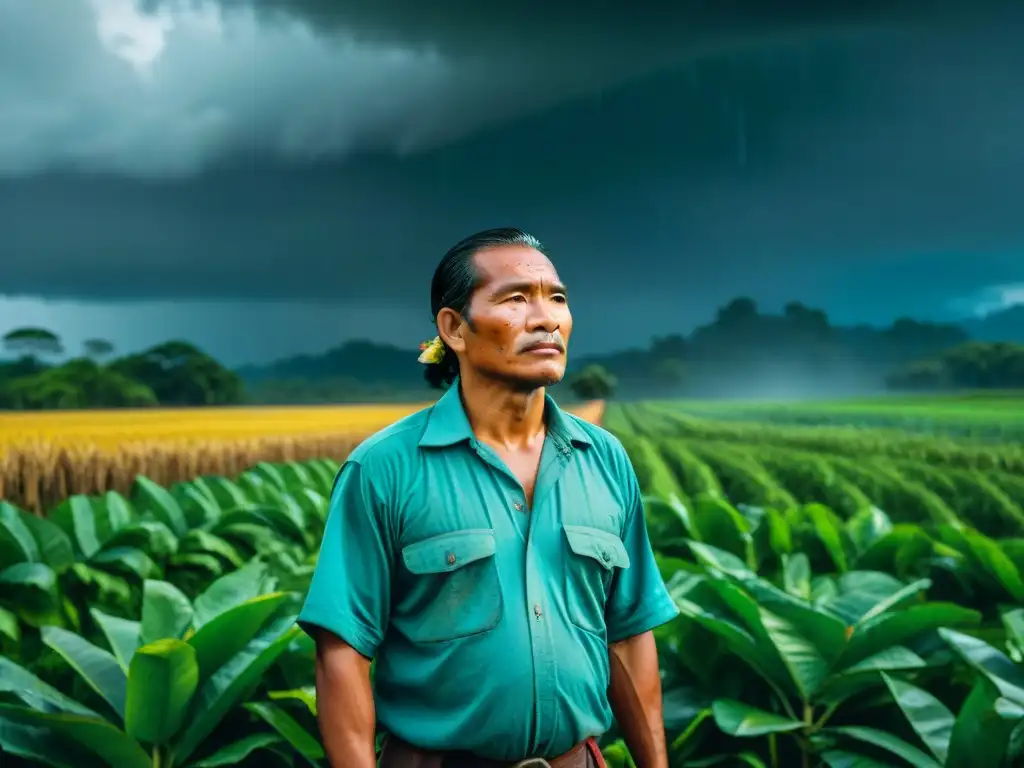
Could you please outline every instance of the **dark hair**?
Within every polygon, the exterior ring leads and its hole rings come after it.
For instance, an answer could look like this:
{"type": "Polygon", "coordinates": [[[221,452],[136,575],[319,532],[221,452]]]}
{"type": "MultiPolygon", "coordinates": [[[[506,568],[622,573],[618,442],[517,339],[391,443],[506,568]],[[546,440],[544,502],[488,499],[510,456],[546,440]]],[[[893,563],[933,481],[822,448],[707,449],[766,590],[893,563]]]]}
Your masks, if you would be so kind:
{"type": "MultiPolygon", "coordinates": [[[[519,245],[542,251],[543,247],[537,238],[517,228],[495,228],[476,233],[464,239],[449,249],[440,261],[433,275],[430,298],[432,319],[435,324],[438,313],[444,308],[450,308],[461,314],[472,329],[472,322],[467,313],[472,296],[477,287],[479,278],[473,258],[479,252],[492,247],[519,245]]],[[[451,385],[459,372],[458,359],[445,345],[445,355],[439,363],[426,365],[425,379],[433,388],[444,389],[451,385]]]]}

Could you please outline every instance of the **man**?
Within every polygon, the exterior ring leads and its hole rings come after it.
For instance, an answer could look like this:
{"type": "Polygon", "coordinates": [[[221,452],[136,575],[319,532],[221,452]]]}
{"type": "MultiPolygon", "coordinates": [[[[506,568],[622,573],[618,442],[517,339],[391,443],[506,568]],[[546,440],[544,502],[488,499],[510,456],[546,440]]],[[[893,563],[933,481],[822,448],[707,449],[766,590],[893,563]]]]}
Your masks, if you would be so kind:
{"type": "Polygon", "coordinates": [[[449,389],[437,403],[371,436],[350,455],[338,475],[316,570],[299,622],[317,642],[316,680],[319,724],[327,754],[334,768],[369,768],[375,765],[375,727],[387,735],[380,762],[384,768],[443,768],[527,765],[579,768],[604,765],[595,741],[616,719],[639,768],[667,768],[657,654],[651,630],[678,615],[658,572],[649,543],[637,480],[622,446],[612,435],[561,410],[544,390],[563,378],[572,324],[565,288],[537,240],[519,230],[501,229],[476,234],[450,249],[435,271],[430,298],[439,336],[421,354],[430,383],[449,389]],[[371,689],[370,659],[377,660],[371,689]]]}

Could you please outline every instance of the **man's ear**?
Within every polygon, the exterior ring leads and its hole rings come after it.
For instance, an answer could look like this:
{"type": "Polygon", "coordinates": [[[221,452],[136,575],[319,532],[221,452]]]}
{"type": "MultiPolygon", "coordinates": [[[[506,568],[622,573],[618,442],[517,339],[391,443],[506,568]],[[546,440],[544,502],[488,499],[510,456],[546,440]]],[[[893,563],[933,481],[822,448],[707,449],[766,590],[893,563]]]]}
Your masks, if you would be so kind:
{"type": "Polygon", "coordinates": [[[443,308],[438,314],[436,320],[440,338],[453,352],[463,352],[465,347],[464,332],[466,325],[461,315],[450,308],[443,308]]]}

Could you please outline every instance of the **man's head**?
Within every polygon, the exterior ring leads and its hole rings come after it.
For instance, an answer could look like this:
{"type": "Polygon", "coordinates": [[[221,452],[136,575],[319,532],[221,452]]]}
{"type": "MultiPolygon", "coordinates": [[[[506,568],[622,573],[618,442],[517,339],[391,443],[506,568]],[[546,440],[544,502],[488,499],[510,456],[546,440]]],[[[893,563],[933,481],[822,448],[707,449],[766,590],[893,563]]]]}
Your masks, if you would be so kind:
{"type": "Polygon", "coordinates": [[[437,388],[450,384],[461,370],[471,369],[473,373],[527,391],[557,383],[563,377],[572,322],[565,289],[537,239],[515,228],[485,230],[465,239],[446,252],[434,274],[431,289],[431,309],[447,354],[441,362],[427,367],[426,379],[437,388]]]}

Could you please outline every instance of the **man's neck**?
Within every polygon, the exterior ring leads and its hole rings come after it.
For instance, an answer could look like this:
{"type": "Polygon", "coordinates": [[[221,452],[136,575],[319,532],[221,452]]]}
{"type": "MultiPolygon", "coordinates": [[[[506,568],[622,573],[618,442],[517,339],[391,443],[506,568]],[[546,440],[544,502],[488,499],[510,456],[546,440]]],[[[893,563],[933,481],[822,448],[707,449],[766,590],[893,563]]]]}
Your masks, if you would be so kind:
{"type": "Polygon", "coordinates": [[[476,379],[467,386],[465,381],[460,381],[460,397],[471,427],[478,438],[488,444],[512,450],[528,449],[544,439],[545,429],[545,388],[540,388],[524,392],[516,391],[501,383],[476,379]]]}

